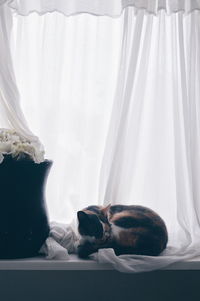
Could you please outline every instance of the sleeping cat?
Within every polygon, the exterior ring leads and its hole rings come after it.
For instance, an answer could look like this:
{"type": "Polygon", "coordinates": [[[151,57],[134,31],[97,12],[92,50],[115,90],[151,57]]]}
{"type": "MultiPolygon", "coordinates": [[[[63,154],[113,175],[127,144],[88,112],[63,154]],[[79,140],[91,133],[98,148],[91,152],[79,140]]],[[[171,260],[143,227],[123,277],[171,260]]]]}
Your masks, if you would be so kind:
{"type": "Polygon", "coordinates": [[[127,254],[133,254],[155,256],[159,255],[166,247],[168,239],[167,229],[164,222],[159,215],[150,209],[142,206],[108,205],[107,207],[95,206],[90,206],[77,213],[78,221],[78,230],[82,238],[78,247],[78,255],[82,258],[86,258],[91,254],[102,248],[113,248],[116,255],[127,254]]]}

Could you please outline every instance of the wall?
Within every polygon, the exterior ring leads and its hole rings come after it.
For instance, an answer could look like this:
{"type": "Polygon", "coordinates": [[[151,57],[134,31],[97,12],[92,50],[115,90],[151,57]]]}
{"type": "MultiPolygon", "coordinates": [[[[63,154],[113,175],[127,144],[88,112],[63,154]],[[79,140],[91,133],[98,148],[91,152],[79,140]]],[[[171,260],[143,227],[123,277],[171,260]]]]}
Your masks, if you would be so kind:
{"type": "Polygon", "coordinates": [[[150,301],[196,301],[200,301],[200,271],[191,271],[158,271],[149,273],[137,274],[124,274],[114,271],[0,271],[0,301],[52,301],[76,301],[80,300],[103,301],[130,301],[128,300],[139,301],[147,300],[150,301]]]}

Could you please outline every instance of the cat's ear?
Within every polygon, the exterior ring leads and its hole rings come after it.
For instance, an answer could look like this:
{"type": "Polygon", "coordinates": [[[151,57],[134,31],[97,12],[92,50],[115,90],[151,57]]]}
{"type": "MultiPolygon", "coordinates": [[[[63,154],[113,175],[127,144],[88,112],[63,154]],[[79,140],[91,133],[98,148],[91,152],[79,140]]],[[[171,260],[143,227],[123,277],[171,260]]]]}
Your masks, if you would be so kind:
{"type": "Polygon", "coordinates": [[[109,204],[101,210],[104,215],[106,216],[111,206],[111,204],[109,204]]]}
{"type": "Polygon", "coordinates": [[[88,220],[88,216],[87,213],[86,213],[83,211],[78,211],[77,214],[78,221],[81,222],[88,220]]]}

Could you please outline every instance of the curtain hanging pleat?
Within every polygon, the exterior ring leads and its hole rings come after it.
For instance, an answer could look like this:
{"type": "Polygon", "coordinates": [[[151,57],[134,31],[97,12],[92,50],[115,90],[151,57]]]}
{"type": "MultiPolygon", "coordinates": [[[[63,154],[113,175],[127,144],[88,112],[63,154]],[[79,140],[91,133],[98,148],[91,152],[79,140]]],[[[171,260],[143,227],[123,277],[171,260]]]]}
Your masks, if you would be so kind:
{"type": "Polygon", "coordinates": [[[22,111],[20,104],[20,97],[16,82],[11,53],[11,38],[12,20],[12,16],[11,12],[5,4],[0,7],[0,128],[4,128],[13,129],[23,136],[29,139],[34,144],[38,154],[36,157],[40,157],[39,153],[43,153],[43,148],[38,139],[31,131],[28,126],[27,122],[22,111]]]}
{"type": "Polygon", "coordinates": [[[165,10],[169,14],[176,12],[181,11],[188,13],[194,10],[200,10],[200,0],[0,0],[0,4],[6,3],[19,14],[23,15],[27,15],[32,12],[36,12],[40,14],[44,14],[48,12],[52,12],[57,11],[66,15],[72,15],[80,13],[88,13],[97,15],[101,15],[116,16],[120,15],[125,7],[131,6],[135,7],[137,13],[137,9],[143,9],[150,13],[157,14],[159,10],[165,10]]]}

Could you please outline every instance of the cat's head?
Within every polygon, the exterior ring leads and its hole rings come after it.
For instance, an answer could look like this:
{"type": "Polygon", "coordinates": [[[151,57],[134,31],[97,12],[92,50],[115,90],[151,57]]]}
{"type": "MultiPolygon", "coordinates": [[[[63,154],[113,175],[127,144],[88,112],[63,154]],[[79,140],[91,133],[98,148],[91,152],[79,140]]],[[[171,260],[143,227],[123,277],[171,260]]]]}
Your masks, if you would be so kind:
{"type": "Polygon", "coordinates": [[[94,206],[90,206],[82,210],[77,212],[78,223],[78,227],[79,233],[83,236],[88,236],[93,237],[96,239],[104,239],[109,226],[108,225],[107,213],[110,206],[110,205],[106,207],[94,206]]]}

